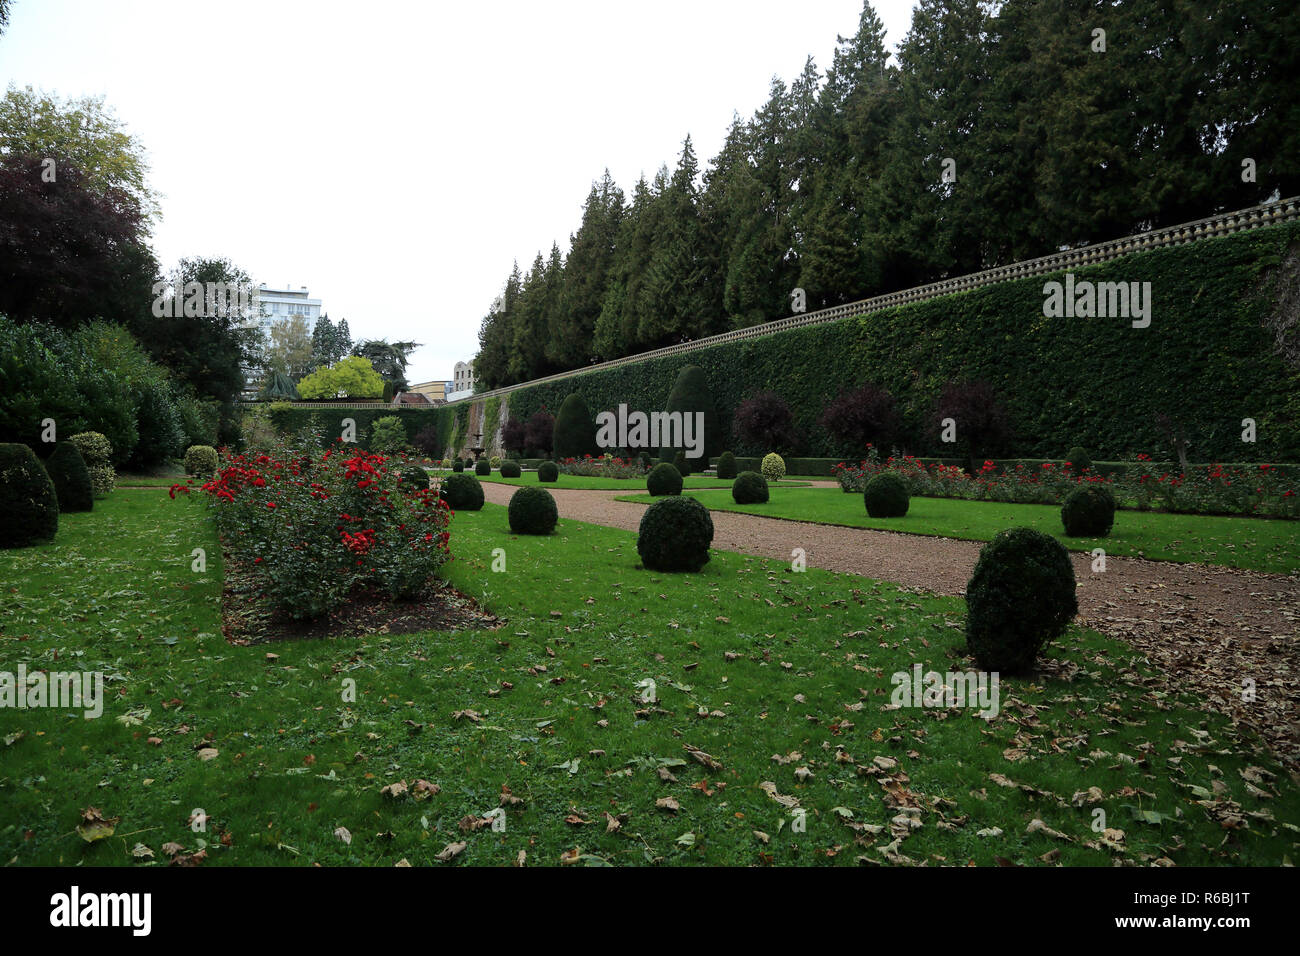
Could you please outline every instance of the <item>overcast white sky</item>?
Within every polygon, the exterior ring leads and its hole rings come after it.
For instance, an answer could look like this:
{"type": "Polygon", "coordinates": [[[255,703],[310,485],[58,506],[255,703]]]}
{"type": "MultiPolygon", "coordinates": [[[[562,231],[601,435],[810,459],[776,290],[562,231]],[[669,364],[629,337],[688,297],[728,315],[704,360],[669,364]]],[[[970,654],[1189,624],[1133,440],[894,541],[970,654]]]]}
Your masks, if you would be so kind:
{"type": "MultiPolygon", "coordinates": [[[[771,76],[793,79],[810,53],[824,71],[839,35],[855,33],[862,0],[663,0],[642,4],[595,0],[344,3],[290,0],[14,0],[9,31],[0,40],[0,85],[30,85],[62,97],[101,94],[147,150],[164,217],[153,235],[155,253],[168,269],[182,256],[228,256],[259,282],[308,287],[335,320],[346,316],[354,336],[424,342],[407,373],[412,382],[451,378],[454,361],[474,356],[480,321],[517,258],[523,270],[556,239],[565,253],[591,183],[607,167],[624,190],[676,157],[685,134],[692,134],[702,166],[719,151],[734,110],[746,119],[765,101],[771,76]]],[[[910,25],[912,0],[880,0],[875,6],[894,49],[910,25]]]]}

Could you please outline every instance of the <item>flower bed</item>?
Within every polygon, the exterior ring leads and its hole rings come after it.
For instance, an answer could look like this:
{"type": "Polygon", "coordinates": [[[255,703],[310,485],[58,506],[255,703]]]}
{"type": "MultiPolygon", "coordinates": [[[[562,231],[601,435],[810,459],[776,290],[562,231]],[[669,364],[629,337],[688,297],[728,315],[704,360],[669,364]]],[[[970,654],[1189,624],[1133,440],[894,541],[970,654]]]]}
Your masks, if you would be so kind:
{"type": "MultiPolygon", "coordinates": [[[[437,570],[451,557],[449,548],[451,511],[439,497],[437,486],[427,489],[405,483],[399,475],[405,459],[336,448],[324,451],[283,448],[255,456],[225,454],[215,478],[203,485],[216,515],[217,526],[230,556],[256,567],[265,594],[278,610],[296,619],[319,617],[340,606],[357,587],[374,587],[395,599],[415,598],[428,586],[437,570]]],[[[177,484],[170,493],[187,492],[189,487],[177,484]]]]}
{"type": "Polygon", "coordinates": [[[563,474],[578,476],[624,479],[636,479],[643,478],[647,471],[639,458],[625,459],[607,454],[596,458],[586,454],[582,459],[566,458],[558,462],[559,471],[563,474]]]}
{"type": "Polygon", "coordinates": [[[1217,515],[1263,515],[1294,519],[1300,516],[1294,479],[1281,468],[1267,464],[1249,467],[1212,465],[1197,467],[1184,474],[1154,473],[1148,455],[1138,455],[1122,474],[1101,476],[1088,469],[1075,475],[1069,463],[1044,463],[1036,468],[1018,465],[1013,469],[1001,469],[989,460],[973,475],[956,466],[923,463],[911,456],[893,456],[882,460],[874,447],[869,446],[867,459],[854,466],[841,462],[831,468],[843,491],[861,493],[869,477],[887,470],[903,476],[911,495],[1018,503],[1061,504],[1069,493],[1081,485],[1103,485],[1111,491],[1120,507],[1142,510],[1156,508],[1172,512],[1217,515]]]}

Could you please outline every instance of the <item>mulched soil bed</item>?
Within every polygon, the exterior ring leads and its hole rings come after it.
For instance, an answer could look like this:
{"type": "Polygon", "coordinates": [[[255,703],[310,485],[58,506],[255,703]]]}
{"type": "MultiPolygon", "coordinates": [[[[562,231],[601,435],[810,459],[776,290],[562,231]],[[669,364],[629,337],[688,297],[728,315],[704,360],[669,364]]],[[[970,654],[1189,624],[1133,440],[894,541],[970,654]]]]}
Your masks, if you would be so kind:
{"type": "Polygon", "coordinates": [[[329,615],[310,621],[298,621],[274,612],[260,590],[250,564],[227,557],[225,561],[225,581],[222,598],[223,635],[229,643],[239,645],[300,639],[361,636],[368,634],[401,634],[432,630],[494,630],[502,625],[502,621],[482,608],[476,601],[442,581],[436,581],[420,600],[394,601],[381,591],[369,589],[355,591],[346,603],[329,615]]]}

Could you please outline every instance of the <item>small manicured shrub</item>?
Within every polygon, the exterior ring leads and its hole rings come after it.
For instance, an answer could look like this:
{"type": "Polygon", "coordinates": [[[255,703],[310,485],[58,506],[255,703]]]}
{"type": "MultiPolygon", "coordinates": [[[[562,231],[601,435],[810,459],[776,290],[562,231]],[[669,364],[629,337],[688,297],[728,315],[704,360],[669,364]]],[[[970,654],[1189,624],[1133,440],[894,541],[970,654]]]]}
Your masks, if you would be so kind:
{"type": "Polygon", "coordinates": [[[508,517],[511,530],[516,534],[547,535],[552,532],[558,519],[558,510],[553,496],[546,490],[532,485],[519,488],[511,498],[508,508],[508,517]]]}
{"type": "Polygon", "coordinates": [[[717,462],[716,469],[716,476],[720,479],[734,479],[737,475],[737,467],[734,455],[729,451],[724,451],[717,462]]]}
{"type": "Polygon", "coordinates": [[[14,548],[54,539],[58,526],[59,504],[54,483],[31,448],[23,444],[0,444],[0,548],[14,548]]]}
{"type": "Polygon", "coordinates": [[[653,496],[680,495],[683,485],[683,478],[681,473],[674,465],[661,462],[652,469],[647,478],[647,491],[653,496]]]}
{"type": "Polygon", "coordinates": [[[469,510],[481,510],[485,500],[484,493],[481,484],[474,476],[462,473],[449,476],[441,483],[440,495],[454,511],[469,510]]]}
{"type": "Polygon", "coordinates": [[[909,510],[910,498],[906,483],[902,478],[891,472],[882,472],[867,482],[864,491],[864,500],[868,516],[875,518],[889,518],[905,516],[909,510]]]}
{"type": "Polygon", "coordinates": [[[698,571],[710,560],[709,549],[714,533],[713,523],[707,508],[694,498],[675,496],[654,502],[644,513],[639,526],[637,549],[643,564],[647,569],[659,571],[698,571]]]}
{"type": "Polygon", "coordinates": [[[93,492],[96,497],[104,497],[111,493],[115,487],[116,474],[112,465],[113,449],[111,443],[102,433],[90,431],[72,435],[69,440],[80,452],[87,467],[91,482],[93,492]]]}
{"type": "Polygon", "coordinates": [[[686,457],[684,451],[679,450],[676,453],[673,464],[679,472],[683,478],[691,476],[691,467],[689,461],[686,457]]]}
{"type": "Polygon", "coordinates": [[[44,464],[54,486],[59,508],[62,513],[91,511],[93,507],[93,493],[89,472],[81,455],[74,444],[65,441],[57,443],[54,450],[44,464]]]}
{"type": "Polygon", "coordinates": [[[499,470],[502,463],[502,458],[499,456],[490,456],[489,463],[491,468],[499,470]]]}
{"type": "Polygon", "coordinates": [[[453,472],[458,473],[462,473],[464,470],[464,464],[462,460],[456,459],[452,464],[452,468],[453,472]]]}
{"type": "Polygon", "coordinates": [[[487,476],[491,474],[492,468],[490,462],[484,458],[475,463],[474,470],[476,475],[481,476],[487,476]]]}
{"type": "Polygon", "coordinates": [[[766,503],[769,499],[768,481],[760,473],[747,471],[738,475],[733,482],[732,489],[733,498],[737,504],[751,504],[766,503]]]}
{"type": "Polygon", "coordinates": [[[1061,517],[1066,535],[1073,537],[1098,537],[1108,535],[1113,525],[1116,507],[1115,499],[1109,490],[1100,486],[1088,485],[1079,488],[1069,494],[1061,508],[1061,517]]]}
{"type": "Polygon", "coordinates": [[[784,459],[779,455],[775,453],[770,453],[763,458],[761,465],[761,473],[768,481],[773,482],[778,481],[784,477],[786,473],[786,469],[784,459]]]}
{"type": "Polygon", "coordinates": [[[215,475],[218,463],[218,455],[214,447],[206,445],[191,445],[186,451],[184,457],[184,468],[187,475],[207,480],[215,475]]]}
{"type": "Polygon", "coordinates": [[[501,463],[500,468],[500,475],[505,478],[518,478],[521,474],[521,467],[517,461],[508,460],[501,463]]]}
{"type": "Polygon", "coordinates": [[[407,466],[400,469],[399,476],[402,485],[408,490],[412,489],[427,490],[430,486],[430,477],[423,467],[416,466],[407,466]]]}
{"type": "Polygon", "coordinates": [[[539,482],[552,483],[558,481],[559,469],[555,462],[551,461],[544,461],[539,465],[537,473],[539,482]]]}
{"type": "Polygon", "coordinates": [[[1067,550],[1057,539],[1030,528],[1016,528],[1000,532],[982,550],[966,590],[967,608],[966,632],[968,649],[983,670],[1007,673],[1023,672],[1031,668],[1041,650],[1064,632],[1077,610],[1075,577],[1067,550]]]}
{"type": "Polygon", "coordinates": [[[1092,461],[1085,449],[1079,446],[1076,446],[1070,449],[1066,459],[1067,463],[1071,466],[1072,474],[1076,476],[1080,475],[1092,468],[1092,461]]]}

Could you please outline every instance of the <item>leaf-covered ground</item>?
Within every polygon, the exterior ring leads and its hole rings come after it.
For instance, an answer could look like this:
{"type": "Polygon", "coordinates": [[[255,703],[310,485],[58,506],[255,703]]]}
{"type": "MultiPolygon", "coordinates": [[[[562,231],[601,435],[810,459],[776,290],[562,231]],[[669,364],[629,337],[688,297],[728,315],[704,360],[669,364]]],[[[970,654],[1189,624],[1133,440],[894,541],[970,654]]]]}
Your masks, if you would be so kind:
{"type": "Polygon", "coordinates": [[[630,533],[567,521],[549,538],[514,538],[499,505],[455,517],[449,581],[508,622],[499,630],[335,638],[236,648],[220,638],[221,565],[215,536],[200,502],[120,490],[89,514],[64,516],[54,545],[0,553],[0,668],[102,669],[111,695],[101,719],[56,710],[0,710],[0,857],[8,864],[437,864],[790,864],[1143,863],[1276,865],[1296,858],[1300,792],[1257,741],[1239,738],[1225,719],[1197,708],[1194,686],[1172,695],[1128,646],[1073,628],[1040,676],[1002,682],[999,716],[987,722],[970,710],[890,708],[891,673],[912,668],[962,671],[961,601],[718,551],[700,574],[667,576],[641,570],[630,533]],[[207,549],[206,573],[191,570],[196,547],[207,549]]]}

